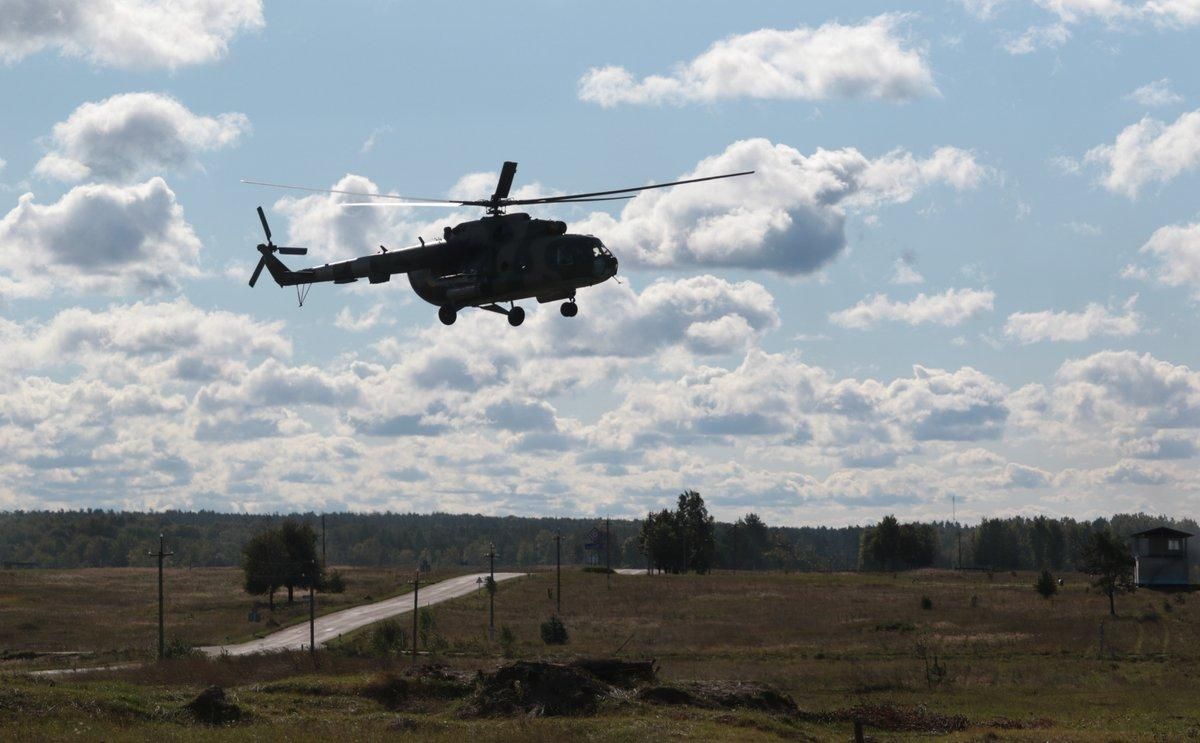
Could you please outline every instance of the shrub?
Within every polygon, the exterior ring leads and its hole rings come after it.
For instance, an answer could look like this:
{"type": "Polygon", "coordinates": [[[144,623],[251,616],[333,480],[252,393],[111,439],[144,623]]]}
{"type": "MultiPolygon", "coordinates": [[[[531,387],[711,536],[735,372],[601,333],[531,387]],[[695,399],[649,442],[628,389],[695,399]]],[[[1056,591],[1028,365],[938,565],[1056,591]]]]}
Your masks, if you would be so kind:
{"type": "Polygon", "coordinates": [[[339,594],[344,592],[346,588],[346,583],[344,578],[340,571],[331,570],[324,580],[324,590],[332,593],[339,594]]]}
{"type": "Polygon", "coordinates": [[[979,603],[979,599],[977,595],[972,595],[970,601],[970,607],[974,608],[978,607],[979,603]]]}
{"type": "Polygon", "coordinates": [[[514,655],[514,648],[516,640],[515,635],[508,625],[502,625],[499,636],[499,641],[501,646],[503,657],[510,660],[514,655]]]}
{"type": "Polygon", "coordinates": [[[1048,570],[1043,570],[1034,585],[1035,591],[1045,599],[1049,599],[1055,595],[1058,591],[1058,586],[1057,582],[1048,570]]]}
{"type": "Polygon", "coordinates": [[[930,597],[926,596],[922,596],[921,601],[921,608],[924,610],[932,610],[933,607],[933,603],[930,597]]]}
{"type": "Polygon", "coordinates": [[[560,645],[568,643],[568,632],[563,622],[557,616],[553,616],[541,624],[540,630],[541,637],[545,644],[550,645],[560,645]]]}
{"type": "Polygon", "coordinates": [[[196,658],[203,657],[203,653],[199,649],[184,641],[178,638],[173,638],[164,644],[164,657],[169,658],[196,658]]]}
{"type": "Polygon", "coordinates": [[[400,622],[394,619],[389,619],[378,623],[371,632],[371,647],[379,655],[384,657],[403,652],[407,644],[407,636],[400,622]]]}
{"type": "Polygon", "coordinates": [[[615,570],[602,566],[586,566],[582,568],[582,572],[591,573],[608,574],[615,573],[615,570]]]}

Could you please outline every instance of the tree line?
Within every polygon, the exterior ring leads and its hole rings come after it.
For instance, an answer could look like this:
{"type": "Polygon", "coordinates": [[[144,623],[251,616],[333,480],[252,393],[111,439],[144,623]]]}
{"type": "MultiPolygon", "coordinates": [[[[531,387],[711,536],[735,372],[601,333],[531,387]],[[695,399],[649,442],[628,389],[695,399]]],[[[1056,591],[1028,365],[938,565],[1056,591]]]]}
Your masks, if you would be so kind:
{"type": "MultiPolygon", "coordinates": [[[[687,490],[682,518],[678,505],[637,520],[612,519],[609,549],[613,566],[646,568],[648,563],[666,571],[727,569],[818,570],[897,569],[922,566],[1068,570],[1080,565],[1090,534],[1108,529],[1123,538],[1136,531],[1162,525],[1200,534],[1196,521],[1137,513],[1092,520],[1012,517],[963,526],[947,521],[905,525],[892,518],[864,527],[772,527],[753,512],[728,523],[712,520],[700,495],[687,490]],[[660,546],[649,552],[644,530],[659,534],[660,546]]],[[[126,512],[84,510],[0,512],[0,560],[26,562],[57,568],[147,566],[146,553],[164,533],[175,566],[241,566],[244,546],[259,533],[278,528],[287,517],[321,534],[321,515],[312,512],[281,515],[226,514],[209,511],[126,512]]],[[[489,545],[495,544],[500,567],[525,567],[554,564],[556,534],[561,534],[564,565],[605,564],[604,551],[586,549],[605,528],[603,520],[488,516],[464,514],[336,513],[325,516],[326,557],[330,565],[413,567],[423,562],[435,568],[485,566],[489,545]]],[[[1193,549],[1192,560],[1200,559],[1200,549],[1193,549]]]]}

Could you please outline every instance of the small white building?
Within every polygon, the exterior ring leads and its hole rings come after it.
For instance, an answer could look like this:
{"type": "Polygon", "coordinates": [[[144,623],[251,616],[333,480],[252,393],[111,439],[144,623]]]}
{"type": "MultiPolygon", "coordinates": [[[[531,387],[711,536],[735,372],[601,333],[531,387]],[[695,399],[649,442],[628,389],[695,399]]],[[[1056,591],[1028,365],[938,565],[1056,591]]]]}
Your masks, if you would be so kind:
{"type": "Polygon", "coordinates": [[[1159,527],[1139,532],[1131,535],[1133,552],[1136,561],[1134,578],[1137,586],[1147,588],[1189,588],[1189,563],[1187,549],[1187,541],[1193,534],[1166,527],[1159,527]]]}

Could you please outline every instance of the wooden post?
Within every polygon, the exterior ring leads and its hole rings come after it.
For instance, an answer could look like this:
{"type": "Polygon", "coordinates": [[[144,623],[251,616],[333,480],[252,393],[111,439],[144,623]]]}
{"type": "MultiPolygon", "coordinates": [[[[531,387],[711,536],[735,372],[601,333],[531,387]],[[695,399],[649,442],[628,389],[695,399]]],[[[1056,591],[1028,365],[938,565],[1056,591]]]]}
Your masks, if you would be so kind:
{"type": "Polygon", "coordinates": [[[864,743],[865,740],[862,721],[856,718],[853,723],[854,727],[854,738],[856,743],[864,743]]]}
{"type": "Polygon", "coordinates": [[[414,582],[413,626],[412,633],[412,661],[415,666],[417,656],[418,632],[418,613],[419,609],[418,605],[419,587],[420,572],[419,567],[415,573],[414,582]]]}
{"type": "Polygon", "coordinates": [[[317,574],[317,569],[316,562],[314,559],[310,567],[311,573],[309,577],[309,597],[310,653],[315,667],[317,660],[315,638],[315,582],[317,574]]]}
{"type": "Polygon", "coordinates": [[[606,516],[605,546],[606,550],[606,579],[607,583],[606,588],[611,588],[611,575],[612,571],[611,566],[611,520],[606,516]]]}
{"type": "Polygon", "coordinates": [[[495,553],[494,544],[490,544],[488,556],[489,558],[489,574],[490,578],[489,591],[489,640],[495,640],[494,615],[494,597],[497,587],[494,580],[494,563],[495,553]]]}
{"type": "Polygon", "coordinates": [[[157,558],[158,572],[158,645],[157,658],[161,661],[165,655],[164,628],[164,607],[163,584],[163,558],[169,556],[173,556],[173,552],[167,553],[164,549],[164,539],[162,534],[160,534],[160,543],[158,553],[150,552],[146,554],[157,558]]]}
{"type": "Polygon", "coordinates": [[[556,605],[556,614],[561,615],[561,534],[556,533],[555,537],[556,545],[556,589],[555,593],[556,605]]]}

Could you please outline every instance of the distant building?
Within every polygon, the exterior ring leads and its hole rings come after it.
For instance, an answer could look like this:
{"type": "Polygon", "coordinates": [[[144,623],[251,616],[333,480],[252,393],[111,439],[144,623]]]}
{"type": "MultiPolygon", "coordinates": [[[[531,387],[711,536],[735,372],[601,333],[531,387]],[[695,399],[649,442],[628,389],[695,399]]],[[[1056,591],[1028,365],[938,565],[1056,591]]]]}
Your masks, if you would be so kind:
{"type": "Polygon", "coordinates": [[[1187,549],[1187,541],[1193,534],[1164,526],[1139,532],[1131,535],[1133,551],[1136,560],[1135,571],[1135,582],[1139,587],[1152,588],[1189,588],[1189,563],[1187,549]]]}

